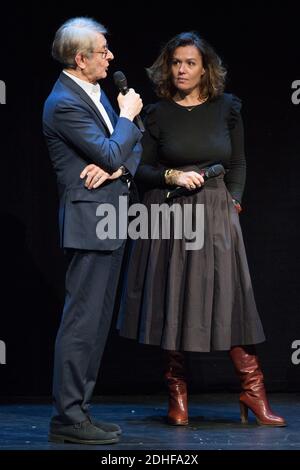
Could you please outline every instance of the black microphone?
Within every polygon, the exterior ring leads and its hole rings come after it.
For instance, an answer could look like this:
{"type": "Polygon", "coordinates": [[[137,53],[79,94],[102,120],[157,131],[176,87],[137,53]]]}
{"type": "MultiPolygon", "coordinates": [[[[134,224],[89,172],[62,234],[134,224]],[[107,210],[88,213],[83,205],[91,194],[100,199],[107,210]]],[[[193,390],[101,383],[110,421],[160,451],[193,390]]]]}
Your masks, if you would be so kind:
{"type": "MultiPolygon", "coordinates": [[[[222,164],[217,164],[206,168],[201,169],[199,173],[203,178],[204,180],[205,181],[213,177],[215,177],[225,173],[226,172],[222,164]]],[[[169,191],[167,194],[166,199],[169,199],[183,195],[189,195],[194,192],[184,187],[178,186],[173,190],[169,191]]],[[[196,190],[194,191],[201,189],[201,186],[200,188],[196,188],[196,190]]]]}
{"type": "MultiPolygon", "coordinates": [[[[116,85],[119,90],[123,95],[128,94],[129,90],[126,77],[123,72],[119,71],[116,71],[113,75],[115,85],[116,85]]],[[[145,132],[145,129],[141,118],[139,114],[135,116],[134,120],[136,124],[141,132],[145,132]]]]}

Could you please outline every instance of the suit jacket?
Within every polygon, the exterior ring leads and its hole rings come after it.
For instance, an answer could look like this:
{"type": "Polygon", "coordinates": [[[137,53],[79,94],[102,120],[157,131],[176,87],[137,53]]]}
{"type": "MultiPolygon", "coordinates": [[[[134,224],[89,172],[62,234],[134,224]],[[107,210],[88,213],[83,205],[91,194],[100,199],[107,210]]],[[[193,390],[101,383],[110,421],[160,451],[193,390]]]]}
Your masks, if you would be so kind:
{"type": "Polygon", "coordinates": [[[43,129],[52,163],[56,173],[60,203],[59,208],[59,221],[61,245],[64,248],[95,250],[116,250],[122,243],[123,239],[99,239],[96,233],[96,228],[100,219],[96,212],[99,204],[108,203],[116,209],[116,218],[118,219],[119,196],[127,196],[129,191],[127,183],[119,179],[107,182],[96,189],[89,190],[84,187],[84,180],[80,180],[80,173],[87,164],[94,163],[110,173],[114,173],[123,163],[133,176],[140,161],[142,148],[139,142],[142,136],[138,128],[129,120],[117,116],[105,95],[101,89],[101,100],[114,126],[114,131],[111,135],[101,114],[95,104],[80,86],[65,74],[61,73],[44,105],[43,120],[43,129]]]}

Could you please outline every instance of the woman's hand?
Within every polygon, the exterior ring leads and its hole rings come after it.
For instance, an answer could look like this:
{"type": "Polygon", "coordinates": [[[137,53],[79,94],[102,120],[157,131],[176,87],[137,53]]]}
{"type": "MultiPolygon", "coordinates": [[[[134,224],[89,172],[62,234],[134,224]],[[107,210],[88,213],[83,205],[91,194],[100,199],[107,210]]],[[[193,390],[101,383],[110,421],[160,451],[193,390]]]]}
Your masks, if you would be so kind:
{"type": "Polygon", "coordinates": [[[242,210],[241,204],[236,200],[234,199],[232,199],[232,201],[236,210],[239,215],[242,210]]]}
{"type": "Polygon", "coordinates": [[[103,170],[98,166],[94,164],[88,164],[80,174],[80,178],[83,179],[86,177],[85,186],[88,189],[94,189],[98,187],[102,184],[108,179],[115,179],[110,174],[103,170]]]}
{"type": "Polygon", "coordinates": [[[193,190],[200,187],[204,184],[204,180],[202,176],[198,173],[194,171],[188,171],[186,172],[177,170],[173,170],[167,175],[166,180],[167,184],[184,187],[189,190],[193,190]]]}

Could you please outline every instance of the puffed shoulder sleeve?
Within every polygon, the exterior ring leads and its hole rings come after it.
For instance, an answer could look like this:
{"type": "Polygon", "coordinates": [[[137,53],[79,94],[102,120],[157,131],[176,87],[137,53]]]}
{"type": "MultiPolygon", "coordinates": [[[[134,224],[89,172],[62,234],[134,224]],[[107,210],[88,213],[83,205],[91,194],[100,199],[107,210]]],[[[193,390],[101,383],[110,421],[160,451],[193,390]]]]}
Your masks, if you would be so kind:
{"type": "Polygon", "coordinates": [[[231,97],[231,102],[229,114],[229,129],[231,130],[235,128],[237,123],[239,120],[241,115],[242,101],[236,96],[232,94],[231,97]]]}
{"type": "Polygon", "coordinates": [[[154,139],[157,140],[159,136],[159,129],[157,119],[157,115],[156,106],[155,104],[151,104],[146,106],[145,106],[143,111],[144,117],[144,122],[146,129],[147,133],[154,139]]]}

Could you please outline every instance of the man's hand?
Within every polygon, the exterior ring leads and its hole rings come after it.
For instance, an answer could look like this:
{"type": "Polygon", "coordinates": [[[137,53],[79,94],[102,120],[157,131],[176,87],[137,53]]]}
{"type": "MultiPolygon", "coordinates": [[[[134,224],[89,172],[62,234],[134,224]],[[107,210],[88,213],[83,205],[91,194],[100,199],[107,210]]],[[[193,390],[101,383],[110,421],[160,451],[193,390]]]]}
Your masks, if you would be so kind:
{"type": "Polygon", "coordinates": [[[103,170],[98,166],[94,164],[88,164],[84,169],[80,175],[80,178],[83,179],[86,177],[85,186],[88,189],[96,189],[107,180],[114,180],[118,178],[122,175],[122,171],[123,170],[119,169],[112,174],[111,175],[103,170]]]}
{"type": "Polygon", "coordinates": [[[139,114],[143,106],[143,104],[139,94],[137,94],[131,87],[128,92],[124,95],[120,92],[117,98],[120,110],[120,117],[124,117],[132,121],[133,121],[134,117],[139,114]]]}
{"type": "Polygon", "coordinates": [[[111,176],[110,174],[103,170],[98,166],[94,164],[88,164],[80,174],[80,178],[83,179],[86,177],[85,186],[88,189],[93,189],[97,188],[107,180],[107,179],[111,179],[112,174],[111,176]]]}
{"type": "Polygon", "coordinates": [[[119,169],[116,171],[111,175],[109,175],[111,176],[107,179],[112,180],[119,178],[122,174],[122,171],[123,170],[119,169]]]}

